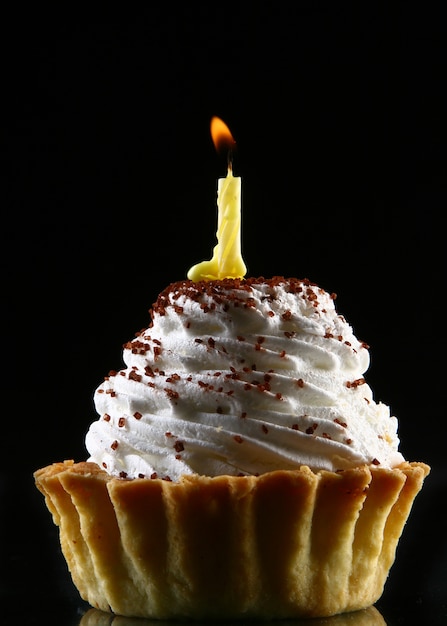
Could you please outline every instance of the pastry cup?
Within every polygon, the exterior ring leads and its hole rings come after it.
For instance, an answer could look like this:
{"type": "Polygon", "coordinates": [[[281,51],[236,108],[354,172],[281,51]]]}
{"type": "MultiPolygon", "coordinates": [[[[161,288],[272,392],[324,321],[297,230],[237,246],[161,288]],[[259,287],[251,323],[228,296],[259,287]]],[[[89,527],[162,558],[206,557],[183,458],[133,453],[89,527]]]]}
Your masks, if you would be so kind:
{"type": "Polygon", "coordinates": [[[93,607],[120,615],[164,619],[186,618],[209,619],[322,617],[369,607],[381,596],[387,576],[394,560],[396,547],[414,500],[430,468],[423,463],[404,463],[393,469],[365,466],[336,473],[324,471],[315,473],[305,466],[293,471],[275,471],[258,476],[185,476],[178,482],[155,479],[124,479],[112,477],[93,463],[66,461],[37,470],[35,480],[60,531],[61,546],[75,585],[83,599],[93,607]]]}

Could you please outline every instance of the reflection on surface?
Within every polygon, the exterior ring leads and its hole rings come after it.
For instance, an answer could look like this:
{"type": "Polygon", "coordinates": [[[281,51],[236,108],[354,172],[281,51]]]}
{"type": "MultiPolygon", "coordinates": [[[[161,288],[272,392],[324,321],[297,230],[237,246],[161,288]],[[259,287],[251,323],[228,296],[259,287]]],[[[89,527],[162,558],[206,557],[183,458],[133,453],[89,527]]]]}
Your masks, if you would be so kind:
{"type": "MultiPolygon", "coordinates": [[[[386,626],[386,622],[378,610],[374,606],[363,610],[324,618],[300,619],[280,620],[276,622],[279,626],[386,626]]],[[[149,619],[118,616],[95,609],[90,609],[83,616],[78,626],[185,626],[188,622],[177,620],[155,620],[149,619]]],[[[213,623],[219,626],[227,626],[231,624],[234,626],[264,626],[270,622],[248,619],[247,620],[231,621],[224,620],[218,621],[208,620],[204,620],[198,623],[203,625],[213,623]]]]}

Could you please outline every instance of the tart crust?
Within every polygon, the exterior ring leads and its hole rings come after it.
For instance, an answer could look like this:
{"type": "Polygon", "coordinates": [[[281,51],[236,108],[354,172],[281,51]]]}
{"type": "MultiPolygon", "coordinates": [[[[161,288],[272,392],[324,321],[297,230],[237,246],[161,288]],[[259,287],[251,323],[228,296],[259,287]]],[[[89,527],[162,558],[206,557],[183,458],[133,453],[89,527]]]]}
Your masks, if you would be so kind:
{"type": "Polygon", "coordinates": [[[155,479],[123,479],[112,477],[93,463],[66,461],[35,471],[35,480],[60,531],[61,546],[74,583],[82,597],[94,607],[121,615],[163,619],[182,618],[267,618],[322,617],[369,607],[380,597],[395,556],[396,547],[414,500],[430,470],[423,462],[404,463],[393,469],[365,466],[336,473],[324,471],[315,473],[306,466],[293,471],[274,471],[258,476],[185,476],[178,482],[155,479]]]}

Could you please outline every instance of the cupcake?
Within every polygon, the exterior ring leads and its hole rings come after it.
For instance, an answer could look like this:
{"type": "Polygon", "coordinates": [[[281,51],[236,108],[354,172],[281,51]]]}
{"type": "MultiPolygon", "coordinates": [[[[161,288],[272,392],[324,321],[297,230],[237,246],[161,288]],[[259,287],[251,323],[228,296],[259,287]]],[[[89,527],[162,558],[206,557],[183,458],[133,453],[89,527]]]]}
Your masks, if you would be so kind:
{"type": "Polygon", "coordinates": [[[124,346],[124,369],[110,372],[93,396],[98,416],[86,434],[87,462],[64,461],[36,471],[35,479],[59,528],[63,554],[80,595],[95,608],[121,615],[162,619],[187,618],[277,618],[322,617],[369,607],[380,597],[395,556],[396,547],[415,497],[430,469],[422,462],[407,462],[399,451],[397,421],[385,404],[376,401],[364,376],[369,364],[369,350],[335,308],[335,297],[305,278],[186,280],[171,284],[158,297],[150,312],[150,324],[124,346]]]}
{"type": "MultiPolygon", "coordinates": [[[[78,592],[92,607],[124,616],[163,619],[253,619],[322,617],[369,608],[380,596],[395,555],[396,547],[414,500],[430,468],[421,462],[407,462],[399,451],[396,419],[385,404],[376,401],[364,375],[369,365],[368,345],[356,338],[350,325],[335,309],[335,297],[305,278],[244,278],[246,270],[240,251],[240,178],[234,177],[229,157],[227,178],[218,180],[218,240],[212,259],[192,267],[186,280],[173,283],[160,293],[150,312],[150,324],[124,346],[124,369],[110,372],[93,396],[99,418],[88,429],[85,444],[90,456],[85,462],[63,461],[36,471],[35,479],[59,528],[62,550],[78,592]]],[[[211,122],[217,146],[221,137],[232,154],[233,140],[226,126],[216,118],[211,122]]]]}

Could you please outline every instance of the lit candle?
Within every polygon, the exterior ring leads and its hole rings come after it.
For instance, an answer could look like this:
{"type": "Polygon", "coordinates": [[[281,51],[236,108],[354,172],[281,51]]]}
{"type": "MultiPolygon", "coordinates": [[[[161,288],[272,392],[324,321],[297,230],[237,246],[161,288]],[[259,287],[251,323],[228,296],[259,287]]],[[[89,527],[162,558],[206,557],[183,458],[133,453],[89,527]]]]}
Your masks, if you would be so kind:
{"type": "Polygon", "coordinates": [[[211,133],[216,149],[227,146],[228,152],[228,170],[226,178],[219,178],[218,183],[217,199],[218,213],[217,244],[214,248],[212,259],[195,265],[189,270],[187,275],[189,279],[195,282],[202,280],[206,281],[227,278],[243,278],[247,270],[241,254],[241,177],[233,177],[232,166],[232,152],[235,142],[228,128],[223,121],[214,116],[211,121],[211,133]]]}

